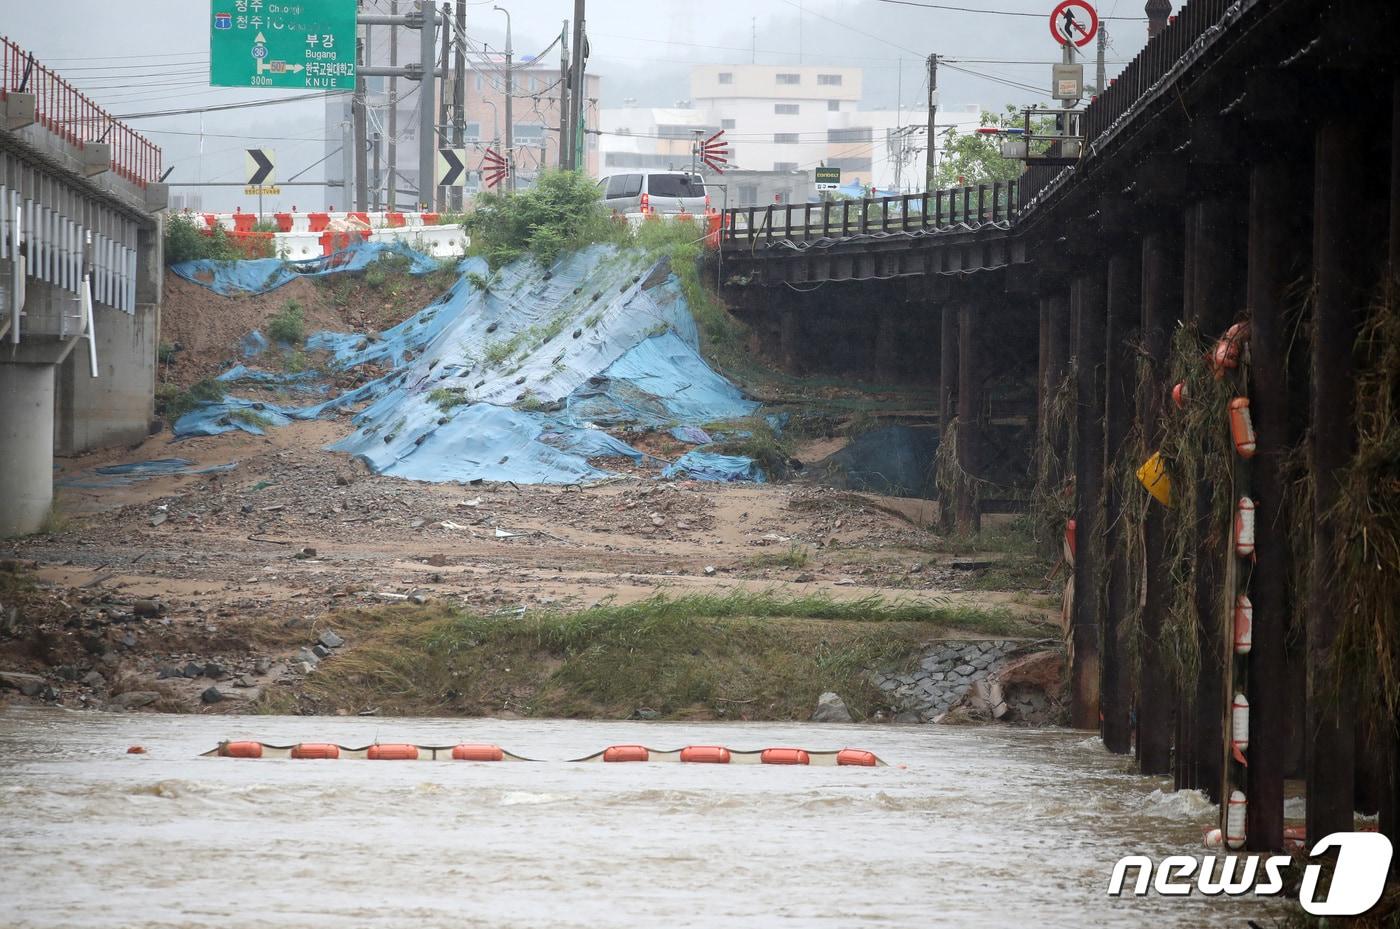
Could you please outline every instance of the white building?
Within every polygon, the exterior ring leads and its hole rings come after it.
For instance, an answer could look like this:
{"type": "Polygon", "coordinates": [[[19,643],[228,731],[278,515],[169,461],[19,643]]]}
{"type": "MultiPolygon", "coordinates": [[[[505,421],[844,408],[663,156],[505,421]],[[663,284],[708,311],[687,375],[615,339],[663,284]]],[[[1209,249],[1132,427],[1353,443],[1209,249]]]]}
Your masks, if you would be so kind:
{"type": "MultiPolygon", "coordinates": [[[[875,185],[882,190],[916,191],[923,189],[927,135],[925,110],[860,110],[862,72],[860,68],[816,66],[699,65],[691,71],[692,100],[673,108],[627,107],[602,111],[601,173],[605,175],[628,169],[689,168],[693,138],[722,130],[730,146],[730,167],[747,172],[809,173],[818,166],[841,168],[843,184],[875,185]]],[[[938,126],[957,124],[960,131],[977,124],[980,109],[975,106],[938,111],[938,126]]],[[[744,195],[736,205],[751,205],[744,195]]]]}

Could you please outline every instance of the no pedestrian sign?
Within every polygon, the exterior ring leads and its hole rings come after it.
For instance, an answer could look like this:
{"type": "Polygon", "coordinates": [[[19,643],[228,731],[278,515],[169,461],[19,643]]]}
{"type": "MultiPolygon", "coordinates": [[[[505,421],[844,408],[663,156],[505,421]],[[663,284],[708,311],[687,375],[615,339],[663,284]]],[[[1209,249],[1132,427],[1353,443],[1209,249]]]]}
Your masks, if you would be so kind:
{"type": "Polygon", "coordinates": [[[210,85],[218,86],[287,89],[353,89],[355,85],[356,24],[356,0],[211,0],[210,85]]]}

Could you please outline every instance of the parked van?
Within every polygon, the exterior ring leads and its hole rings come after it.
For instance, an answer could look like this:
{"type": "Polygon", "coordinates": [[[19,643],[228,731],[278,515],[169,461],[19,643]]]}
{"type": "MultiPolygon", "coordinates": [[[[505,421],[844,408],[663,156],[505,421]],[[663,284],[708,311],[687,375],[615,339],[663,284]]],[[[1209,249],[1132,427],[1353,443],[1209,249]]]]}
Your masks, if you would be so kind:
{"type": "Polygon", "coordinates": [[[641,172],[613,175],[601,179],[598,184],[603,193],[603,205],[609,209],[620,214],[648,212],[664,214],[687,213],[698,215],[704,213],[707,205],[706,191],[700,176],[682,172],[641,172]]]}

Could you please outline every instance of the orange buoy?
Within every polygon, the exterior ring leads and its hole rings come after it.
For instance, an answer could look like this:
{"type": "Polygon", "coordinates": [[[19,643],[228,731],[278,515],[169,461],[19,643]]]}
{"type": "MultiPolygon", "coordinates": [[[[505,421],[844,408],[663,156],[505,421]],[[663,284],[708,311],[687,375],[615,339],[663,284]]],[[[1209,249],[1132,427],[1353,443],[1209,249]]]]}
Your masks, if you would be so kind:
{"type": "Polygon", "coordinates": [[[1306,826],[1286,826],[1283,831],[1285,850],[1292,853],[1301,853],[1306,851],[1306,826]]]}
{"type": "Polygon", "coordinates": [[[500,746],[480,744],[457,744],[452,751],[452,760],[463,761],[498,762],[504,760],[504,753],[500,746]]]}
{"type": "Polygon", "coordinates": [[[837,752],[837,765],[842,766],[875,766],[879,763],[877,756],[872,752],[847,748],[837,752]]]}
{"type": "Polygon", "coordinates": [[[1246,398],[1238,397],[1229,401],[1229,412],[1231,433],[1237,453],[1243,458],[1248,459],[1254,456],[1256,448],[1256,438],[1249,409],[1250,401],[1246,398]]]}
{"type": "Polygon", "coordinates": [[[1250,331],[1248,322],[1242,322],[1232,325],[1214,347],[1211,358],[1212,369],[1216,379],[1224,378],[1226,370],[1237,369],[1244,344],[1248,340],[1250,331]]]}
{"type": "Polygon", "coordinates": [[[603,762],[644,762],[649,761],[649,751],[646,747],[638,745],[615,745],[604,750],[603,757],[603,762]]]}
{"type": "Polygon", "coordinates": [[[1189,399],[1188,390],[1185,382],[1179,382],[1172,388],[1171,395],[1173,403],[1178,410],[1184,409],[1189,399]]]}
{"type": "Polygon", "coordinates": [[[1242,791],[1236,790],[1231,793],[1227,807],[1224,837],[1226,845],[1233,850],[1243,847],[1246,837],[1245,823],[1246,819],[1246,797],[1242,791]]]}
{"type": "Polygon", "coordinates": [[[1072,567],[1074,563],[1077,550],[1077,521],[1074,519],[1067,520],[1064,535],[1063,552],[1066,563],[1072,567]]]}
{"type": "Polygon", "coordinates": [[[1205,830],[1203,837],[1203,845],[1207,848],[1213,849],[1222,847],[1223,843],[1223,835],[1222,830],[1218,827],[1205,830]]]}
{"type": "Polygon", "coordinates": [[[127,750],[127,754],[146,754],[146,749],[139,745],[132,745],[127,750]]]}
{"type": "Polygon", "coordinates": [[[691,763],[705,763],[728,764],[731,759],[731,753],[727,748],[719,746],[687,746],[680,751],[680,761],[691,763]]]}
{"type": "Polygon", "coordinates": [[[1233,646],[1236,654],[1248,654],[1252,648],[1252,603],[1246,594],[1239,594],[1236,599],[1234,614],[1234,627],[1233,646]]]}
{"type": "Polygon", "coordinates": [[[1235,550],[1239,557],[1251,557],[1255,550],[1255,503],[1247,496],[1242,496],[1237,503],[1235,523],[1235,550]]]}
{"type": "Polygon", "coordinates": [[[245,758],[261,758],[263,753],[262,743],[255,741],[233,741],[220,744],[218,754],[222,757],[245,758]]]}
{"type": "Polygon", "coordinates": [[[1237,762],[1247,767],[1247,762],[1243,754],[1249,747],[1249,703],[1244,693],[1237,693],[1232,703],[1231,722],[1231,749],[1232,755],[1237,762]]]}
{"type": "Polygon", "coordinates": [[[329,743],[300,743],[292,748],[290,756],[294,759],[339,759],[339,746],[329,743]]]}
{"type": "Polygon", "coordinates": [[[419,755],[417,746],[409,744],[376,744],[369,747],[366,757],[370,760],[417,760],[419,755]]]}
{"type": "Polygon", "coordinates": [[[810,763],[810,757],[806,751],[793,748],[770,748],[762,751],[760,759],[763,764],[784,765],[806,765],[810,763]]]}

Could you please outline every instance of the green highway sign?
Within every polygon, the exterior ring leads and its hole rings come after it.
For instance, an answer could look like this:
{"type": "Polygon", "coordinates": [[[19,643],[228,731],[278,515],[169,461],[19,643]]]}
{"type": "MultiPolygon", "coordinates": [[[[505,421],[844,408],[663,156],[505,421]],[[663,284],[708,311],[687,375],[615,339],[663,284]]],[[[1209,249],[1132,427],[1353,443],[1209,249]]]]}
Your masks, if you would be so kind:
{"type": "Polygon", "coordinates": [[[815,187],[818,191],[827,190],[834,190],[839,187],[841,178],[841,169],[820,167],[814,170],[814,177],[815,187]]]}
{"type": "Polygon", "coordinates": [[[210,83],[215,86],[262,87],[281,89],[353,89],[355,85],[356,27],[357,0],[211,0],[210,83]]]}

